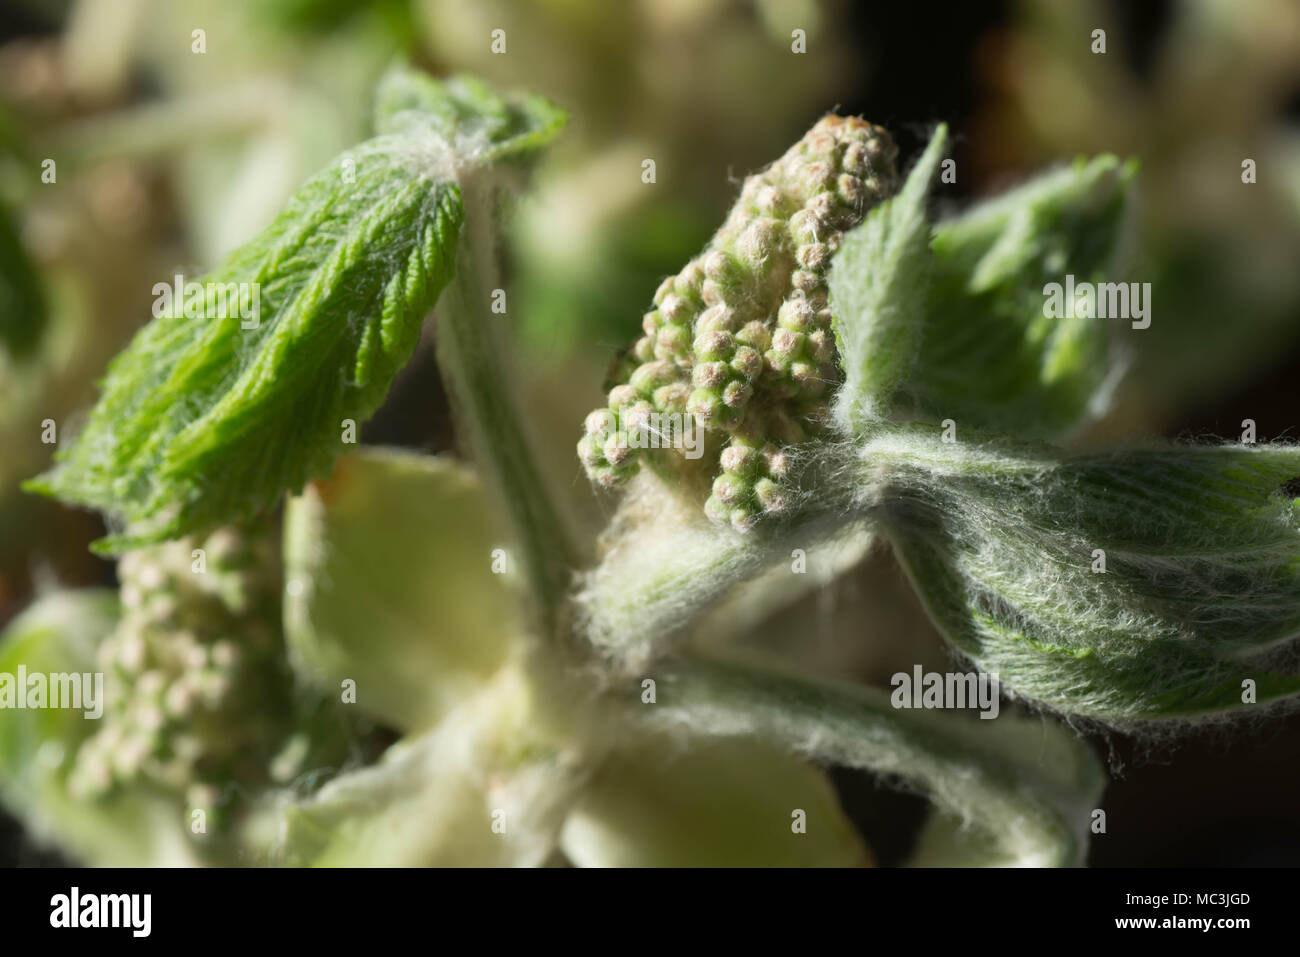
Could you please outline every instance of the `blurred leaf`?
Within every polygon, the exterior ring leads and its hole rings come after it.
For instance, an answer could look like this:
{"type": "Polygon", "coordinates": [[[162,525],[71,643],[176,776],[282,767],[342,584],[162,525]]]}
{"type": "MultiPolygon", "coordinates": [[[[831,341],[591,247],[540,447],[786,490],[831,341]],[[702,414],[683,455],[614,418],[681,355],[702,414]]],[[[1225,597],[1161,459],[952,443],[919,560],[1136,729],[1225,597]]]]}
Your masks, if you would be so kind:
{"type": "Polygon", "coordinates": [[[380,13],[399,37],[406,38],[413,32],[412,13],[413,4],[407,0],[262,0],[265,18],[290,34],[308,32],[327,32],[339,29],[363,11],[380,13]]]}
{"type": "Polygon", "coordinates": [[[915,588],[940,628],[981,670],[999,674],[1006,688],[1065,713],[1119,722],[1251,709],[1243,700],[1243,680],[1255,680],[1259,703],[1300,693],[1300,676],[1275,673],[1268,662],[1300,634],[1300,513],[1295,482],[1300,475],[1300,448],[1293,446],[1150,446],[1105,453],[1064,455],[1034,448],[942,442],[932,428],[884,432],[863,447],[889,501],[880,515],[915,588]]]}
{"type": "MultiPolygon", "coordinates": [[[[38,839],[54,845],[89,865],[146,866],[187,864],[195,862],[178,807],[147,792],[127,792],[107,801],[77,801],[69,795],[66,780],[80,744],[98,728],[98,721],[86,718],[82,710],[46,708],[4,711],[0,719],[0,797],[38,839]]],[[[16,675],[21,664],[31,673],[97,672],[95,648],[114,627],[119,613],[115,591],[97,590],[55,592],[41,599],[8,626],[0,639],[0,673],[16,675]]]]}
{"type": "Polygon", "coordinates": [[[863,866],[871,863],[871,856],[840,807],[833,789],[822,772],[770,745],[742,739],[678,744],[667,738],[650,738],[622,751],[599,771],[568,818],[562,834],[562,848],[575,865],[593,867],[678,867],[863,866]],[[805,812],[806,833],[794,832],[794,810],[805,812]]]}
{"type": "Polygon", "coordinates": [[[118,551],[243,518],[273,506],[285,490],[298,490],[308,478],[326,473],[343,444],[345,420],[363,421],[383,401],[393,377],[412,353],[423,320],[449,278],[462,215],[458,188],[439,177],[429,154],[404,137],[386,135],[352,149],[302,187],[274,223],[206,278],[205,291],[232,284],[249,298],[238,308],[197,308],[200,313],[241,313],[223,318],[187,317],[179,304],[144,328],[110,366],[102,397],[73,447],[59,452],[56,468],[26,485],[28,489],[97,508],[130,522],[128,533],[97,542],[101,551],[118,551]]]}
{"type": "MultiPolygon", "coordinates": [[[[710,240],[712,228],[703,221],[697,204],[660,198],[651,203],[647,200],[595,226],[563,233],[565,241],[556,242],[561,228],[548,214],[554,210],[531,205],[520,210],[522,228],[515,235],[520,271],[514,282],[513,302],[521,304],[520,331],[530,365],[553,366],[594,345],[630,341],[639,332],[640,310],[660,278],[687,260],[710,240]]],[[[586,214],[568,207],[569,220],[586,214]]]]}
{"type": "Polygon", "coordinates": [[[33,351],[46,324],[46,304],[39,277],[23,246],[17,225],[8,209],[0,203],[0,345],[15,357],[25,357],[33,351]]]}
{"type": "Polygon", "coordinates": [[[286,597],[286,639],[297,671],[335,690],[344,679],[356,680],[358,707],[405,731],[429,727],[500,667],[521,624],[515,612],[517,599],[502,576],[491,573],[492,550],[500,545],[497,524],[471,471],[453,462],[394,450],[367,450],[340,458],[331,479],[313,484],[289,503],[285,523],[286,578],[301,584],[301,592],[286,597]]]}

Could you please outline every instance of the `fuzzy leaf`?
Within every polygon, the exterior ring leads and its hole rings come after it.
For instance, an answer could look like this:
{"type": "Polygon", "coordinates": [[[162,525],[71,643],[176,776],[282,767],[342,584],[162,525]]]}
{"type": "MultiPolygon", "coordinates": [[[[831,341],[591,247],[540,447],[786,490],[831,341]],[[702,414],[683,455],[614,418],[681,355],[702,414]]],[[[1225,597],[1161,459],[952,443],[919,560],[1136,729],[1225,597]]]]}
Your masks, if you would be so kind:
{"type": "Polygon", "coordinates": [[[503,96],[474,76],[458,75],[443,81],[403,66],[390,70],[381,83],[376,97],[375,126],[380,133],[430,131],[451,145],[459,159],[485,162],[526,156],[550,142],[566,123],[567,113],[539,95],[522,93],[503,96]]]}
{"type": "MultiPolygon", "coordinates": [[[[179,809],[155,795],[137,790],[100,801],[79,801],[68,792],[67,777],[80,743],[100,727],[97,720],[84,718],[82,710],[45,708],[4,710],[0,715],[0,800],[21,819],[35,837],[90,865],[148,866],[193,864],[197,858],[188,842],[179,809]]],[[[28,673],[97,672],[96,646],[113,629],[118,617],[117,595],[111,590],[57,591],[39,600],[10,624],[0,637],[0,673],[16,675],[22,665],[28,673]]]]}
{"type": "Polygon", "coordinates": [[[835,330],[846,378],[839,392],[834,416],[845,431],[856,431],[865,420],[882,416],[889,398],[911,367],[918,345],[930,256],[927,246],[930,230],[925,207],[934,174],[946,149],[947,129],[941,124],[899,194],[871,211],[862,225],[848,234],[834,260],[829,280],[835,330]]]}
{"type": "Polygon", "coordinates": [[[1124,233],[1128,191],[1137,167],[1105,156],[1050,173],[936,227],[932,244],[933,261],[917,358],[894,404],[896,413],[935,419],[951,418],[960,424],[1032,438],[1065,434],[1102,409],[1111,385],[1124,366],[1122,351],[1112,345],[1131,324],[1115,318],[1052,318],[1044,315],[1044,286],[1073,274],[1076,283],[1117,281],[1116,258],[1124,233]]]}
{"type": "Polygon", "coordinates": [[[1106,453],[1068,454],[1001,444],[943,443],[933,428],[886,431],[864,445],[881,521],[931,615],[945,633],[980,669],[999,674],[1005,688],[1063,712],[1115,722],[1249,710],[1242,681],[1254,680],[1259,703],[1300,693],[1300,677],[1273,664],[1300,633],[1300,512],[1295,482],[1300,473],[1300,448],[1293,446],[1147,446],[1106,453]]]}
{"type": "Polygon", "coordinates": [[[665,506],[656,519],[622,536],[595,567],[582,574],[576,598],[582,632],[602,653],[619,659],[630,668],[642,668],[677,643],[701,615],[727,603],[731,608],[725,630],[769,601],[792,593],[785,584],[768,587],[766,595],[738,595],[770,574],[816,582],[821,569],[806,577],[789,575],[792,549],[818,554],[828,568],[842,569],[869,547],[872,535],[860,522],[847,521],[841,499],[832,502],[812,501],[798,512],[799,521],[739,535],[727,529],[680,520],[665,506]]]}
{"type": "Polygon", "coordinates": [[[71,448],[59,451],[55,468],[27,485],[29,489],[102,510],[128,523],[128,533],[97,542],[100,551],[115,551],[207,529],[272,507],[285,490],[296,491],[311,477],[325,474],[343,446],[345,418],[360,422],[373,413],[414,348],[422,322],[451,274],[462,213],[459,189],[446,179],[445,157],[431,144],[396,135],[379,137],[349,151],[302,187],[271,226],[205,279],[211,284],[255,284],[260,294],[256,328],[244,308],[228,318],[187,318],[180,308],[149,323],[111,365],[100,401],[71,448]]]}
{"type": "Polygon", "coordinates": [[[1076,283],[1115,281],[1117,256],[1125,233],[1128,190],[1137,168],[1107,155],[1053,172],[928,230],[924,214],[926,191],[942,152],[942,127],[899,195],[877,209],[844,241],[831,273],[831,294],[846,376],[836,416],[844,429],[871,418],[949,418],[972,427],[1030,438],[1066,434],[1100,411],[1125,364],[1124,351],[1116,347],[1116,319],[1046,317],[1044,287],[1072,273],[1076,283]]]}
{"type": "Polygon", "coordinates": [[[502,665],[512,637],[520,632],[515,598],[502,576],[491,573],[491,551],[500,544],[498,525],[472,472],[452,462],[393,450],[368,450],[340,458],[330,480],[312,484],[288,505],[285,522],[286,579],[302,584],[301,592],[290,591],[285,606],[286,639],[296,670],[315,682],[335,690],[348,677],[357,683],[357,706],[406,732],[427,728],[502,665]]]}

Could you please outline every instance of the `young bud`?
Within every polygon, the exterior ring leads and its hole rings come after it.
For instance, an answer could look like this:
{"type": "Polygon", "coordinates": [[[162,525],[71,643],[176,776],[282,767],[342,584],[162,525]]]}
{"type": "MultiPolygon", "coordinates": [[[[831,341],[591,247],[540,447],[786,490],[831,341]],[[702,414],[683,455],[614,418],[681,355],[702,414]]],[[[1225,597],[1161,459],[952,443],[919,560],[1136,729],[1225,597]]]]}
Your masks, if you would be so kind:
{"type": "Polygon", "coordinates": [[[640,395],[646,397],[651,396],[654,390],[673,381],[677,376],[671,363],[660,360],[641,365],[632,376],[628,384],[640,395]]]}
{"type": "Polygon", "coordinates": [[[657,335],[655,349],[655,358],[662,361],[677,360],[687,361],[690,347],[690,336],[686,327],[678,325],[666,325],[660,329],[657,335]]]}
{"type": "Polygon", "coordinates": [[[134,591],[139,600],[125,612],[101,648],[104,659],[124,665],[107,684],[103,716],[94,734],[81,743],[69,775],[70,785],[85,796],[106,796],[116,786],[147,785],[179,793],[193,784],[238,782],[254,788],[289,727],[285,702],[293,693],[293,680],[283,665],[284,652],[277,642],[246,641],[244,636],[265,633],[279,635],[279,565],[264,527],[255,533],[231,527],[213,532],[205,539],[188,539],[138,550],[118,566],[124,587],[134,591]],[[198,547],[207,556],[206,572],[200,577],[192,569],[192,552],[198,547]],[[173,621],[161,625],[150,611],[167,604],[173,621]],[[176,757],[187,748],[194,753],[180,766],[176,757]]]}
{"type": "Polygon", "coordinates": [[[725,472],[732,473],[744,477],[752,477],[763,465],[762,455],[757,450],[748,446],[732,444],[722,451],[720,462],[725,472]]]}
{"type": "Polygon", "coordinates": [[[737,335],[737,341],[743,345],[751,347],[760,352],[766,351],[771,346],[771,331],[768,326],[759,321],[753,321],[746,324],[737,335]]]}
{"type": "Polygon", "coordinates": [[[805,333],[812,331],[816,326],[816,314],[805,298],[793,298],[783,303],[778,313],[778,322],[779,328],[773,341],[773,347],[781,351],[785,351],[777,342],[782,339],[783,334],[788,332],[805,333]]]}
{"type": "Polygon", "coordinates": [[[691,392],[690,386],[684,382],[678,382],[656,389],[653,396],[653,402],[658,409],[665,412],[684,412],[691,392]]]}
{"type": "Polygon", "coordinates": [[[695,357],[698,362],[704,362],[729,361],[735,352],[736,343],[732,335],[724,330],[706,332],[695,339],[694,345],[695,357]]]}
{"type": "MultiPolygon", "coordinates": [[[[711,519],[743,529],[790,500],[782,485],[789,477],[782,446],[803,441],[825,426],[828,390],[840,376],[827,306],[827,269],[845,231],[860,222],[869,208],[894,188],[894,147],[885,132],[857,118],[826,116],[770,167],[745,179],[740,198],[709,245],[676,276],[662,282],[655,294],[656,310],[647,317],[646,336],[635,345],[632,358],[642,365],[627,370],[625,386],[661,411],[685,409],[707,431],[727,431],[733,435],[720,463],[722,473],[705,509],[711,519]],[[761,496],[754,481],[762,479],[761,496]]],[[[579,453],[593,478],[605,482],[611,469],[630,469],[636,462],[602,433],[600,447],[580,444],[579,453]]],[[[624,408],[629,397],[610,391],[610,408],[624,408]]]]}
{"type": "Polygon", "coordinates": [[[722,303],[706,309],[699,317],[696,326],[697,333],[717,331],[734,332],[739,322],[739,318],[735,312],[722,303]]]}
{"type": "Polygon", "coordinates": [[[753,381],[762,370],[763,366],[762,354],[756,349],[749,346],[741,346],[736,349],[730,364],[731,368],[747,381],[753,381]]]}
{"type": "Polygon", "coordinates": [[[624,465],[628,462],[632,450],[628,446],[626,437],[616,434],[608,437],[602,447],[603,454],[607,462],[615,468],[624,465]]]}
{"type": "Polygon", "coordinates": [[[728,377],[726,364],[719,361],[701,363],[695,366],[692,372],[692,384],[697,389],[706,389],[712,391],[720,389],[728,377]]]}
{"type": "Polygon", "coordinates": [[[727,384],[723,391],[723,401],[726,406],[732,409],[742,409],[754,393],[752,387],[744,382],[733,380],[727,384]]]}

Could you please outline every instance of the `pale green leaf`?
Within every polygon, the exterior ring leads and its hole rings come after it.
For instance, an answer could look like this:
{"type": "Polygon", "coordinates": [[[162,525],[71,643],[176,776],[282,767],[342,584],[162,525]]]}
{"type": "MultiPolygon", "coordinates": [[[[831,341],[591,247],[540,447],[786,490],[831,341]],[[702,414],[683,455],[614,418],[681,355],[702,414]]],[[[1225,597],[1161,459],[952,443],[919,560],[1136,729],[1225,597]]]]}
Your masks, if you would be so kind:
{"type": "Polygon", "coordinates": [[[1119,260],[1127,225],[1127,198],[1136,167],[1109,156],[1074,163],[929,229],[924,216],[925,193],[941,154],[941,130],[899,195],[877,209],[844,242],[831,271],[831,295],[846,377],[836,413],[843,428],[872,419],[905,418],[951,419],[968,426],[1030,438],[1066,434],[1101,412],[1126,363],[1119,329],[1138,334],[1125,319],[1109,318],[1056,318],[1045,315],[1045,287],[1072,274],[1076,284],[1120,282],[1119,260]]]}
{"type": "Polygon", "coordinates": [[[382,80],[376,99],[375,122],[378,132],[430,132],[451,145],[459,159],[483,162],[527,156],[551,141],[568,120],[564,111],[540,95],[524,93],[501,95],[475,76],[461,75],[441,80],[407,67],[395,67],[382,80]]]}
{"type": "Polygon", "coordinates": [[[540,725],[532,691],[519,672],[508,668],[491,684],[453,710],[436,728],[397,743],[376,765],[342,774],[310,797],[270,801],[249,828],[252,844],[261,846],[269,862],[298,866],[526,866],[543,864],[554,850],[562,822],[582,778],[581,770],[540,725]]]}
{"type": "Polygon", "coordinates": [[[285,523],[286,580],[294,583],[285,600],[286,639],[295,669],[315,683],[335,691],[346,678],[356,681],[356,706],[405,731],[426,729],[500,667],[521,627],[507,575],[492,574],[493,550],[502,546],[498,518],[489,510],[478,482],[468,469],[451,461],[392,450],[366,450],[340,458],[330,480],[314,483],[289,503],[285,523]]]}
{"type": "Polygon", "coordinates": [[[591,867],[679,867],[866,866],[872,858],[844,813],[824,773],[776,747],[750,739],[702,739],[684,743],[655,734],[623,750],[601,767],[565,823],[560,846],[575,865],[591,867]],[[803,812],[804,831],[795,831],[795,809],[803,812]]]}

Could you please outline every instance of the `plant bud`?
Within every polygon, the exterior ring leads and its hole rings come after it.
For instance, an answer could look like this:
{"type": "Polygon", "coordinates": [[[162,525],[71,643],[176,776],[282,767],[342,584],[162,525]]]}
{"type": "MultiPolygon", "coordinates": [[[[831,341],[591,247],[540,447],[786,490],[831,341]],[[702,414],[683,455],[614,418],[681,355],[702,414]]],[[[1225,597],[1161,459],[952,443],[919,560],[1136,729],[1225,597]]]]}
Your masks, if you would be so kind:
{"type": "Polygon", "coordinates": [[[735,351],[735,339],[727,332],[718,330],[704,333],[696,338],[694,345],[695,354],[697,361],[709,362],[729,360],[735,351]]]}
{"type": "MultiPolygon", "coordinates": [[[[645,336],[635,344],[630,357],[639,363],[619,382],[658,412],[687,411],[706,430],[730,432],[713,492],[704,508],[711,519],[744,530],[763,514],[780,511],[791,498],[783,486],[790,476],[781,446],[808,440],[827,420],[828,391],[840,375],[827,305],[826,272],[845,231],[860,223],[870,207],[896,189],[895,149],[886,132],[861,120],[827,115],[770,167],[745,179],[739,199],[708,246],[675,276],[664,280],[654,294],[655,310],[646,316],[645,336]]],[[[636,458],[602,431],[599,444],[579,442],[579,455],[593,481],[606,486],[633,472],[636,458]]],[[[625,408],[630,397],[610,390],[610,408],[625,408]]],[[[675,454],[655,449],[643,454],[675,454]]]]}
{"type": "Polygon", "coordinates": [[[691,392],[690,386],[684,382],[678,382],[656,389],[653,396],[654,406],[663,412],[676,413],[684,412],[691,392]]]}
{"type": "Polygon", "coordinates": [[[256,783],[289,728],[287,703],[293,695],[293,679],[283,664],[283,652],[276,642],[244,642],[244,635],[267,632],[278,635],[279,599],[278,563],[267,541],[268,528],[253,532],[233,527],[217,530],[204,539],[188,539],[134,551],[118,566],[124,589],[132,590],[140,599],[127,608],[100,650],[105,660],[118,663],[117,679],[106,684],[107,697],[99,728],[79,746],[69,779],[71,788],[86,798],[105,797],[116,787],[146,784],[178,793],[195,784],[256,783]],[[208,562],[201,576],[192,567],[192,551],[202,549],[208,562]],[[173,621],[163,624],[150,611],[168,605],[173,621]],[[176,754],[186,748],[193,754],[178,764],[176,754]]]}
{"type": "Polygon", "coordinates": [[[717,331],[734,332],[738,322],[739,318],[734,311],[723,304],[708,307],[698,318],[696,328],[697,333],[703,333],[717,331]]]}

